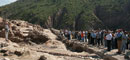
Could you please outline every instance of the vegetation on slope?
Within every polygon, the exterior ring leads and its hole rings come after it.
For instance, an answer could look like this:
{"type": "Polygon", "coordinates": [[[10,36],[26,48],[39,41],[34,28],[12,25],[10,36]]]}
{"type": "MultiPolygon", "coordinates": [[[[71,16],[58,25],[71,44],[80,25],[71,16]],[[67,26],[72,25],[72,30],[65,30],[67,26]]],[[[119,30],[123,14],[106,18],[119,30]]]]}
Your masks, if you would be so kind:
{"type": "Polygon", "coordinates": [[[128,0],[19,0],[16,2],[11,4],[0,8],[0,16],[2,16],[6,17],[10,19],[20,19],[28,21],[32,23],[39,24],[44,27],[53,27],[59,29],[67,28],[71,29],[80,30],[84,30],[92,28],[109,28],[113,29],[118,28],[128,28],[130,27],[126,25],[126,23],[130,24],[129,21],[130,10],[129,7],[130,7],[129,3],[130,1],[128,0]]]}

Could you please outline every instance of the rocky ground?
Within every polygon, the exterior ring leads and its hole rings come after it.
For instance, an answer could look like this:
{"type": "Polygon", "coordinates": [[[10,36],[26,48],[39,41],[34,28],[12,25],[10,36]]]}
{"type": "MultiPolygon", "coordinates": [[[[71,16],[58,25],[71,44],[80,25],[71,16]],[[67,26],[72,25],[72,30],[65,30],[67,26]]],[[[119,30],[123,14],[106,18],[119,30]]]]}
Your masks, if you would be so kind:
{"type": "Polygon", "coordinates": [[[50,29],[45,29],[41,27],[38,25],[34,25],[29,23],[25,21],[17,20],[13,20],[9,21],[9,23],[11,26],[10,32],[9,35],[9,40],[10,40],[9,42],[5,41],[5,33],[3,27],[4,29],[4,24],[2,18],[0,18],[0,60],[96,60],[94,59],[99,60],[101,60],[101,58],[97,57],[93,57],[95,56],[99,56],[93,53],[94,54],[92,54],[85,52],[74,52],[70,51],[67,47],[62,41],[56,39],[58,38],[57,35],[53,34],[50,29]]]}
{"type": "Polygon", "coordinates": [[[112,52],[108,53],[110,52],[101,53],[106,49],[103,49],[87,45],[86,43],[80,42],[76,40],[67,40],[59,35],[59,31],[54,29],[45,29],[41,27],[38,25],[34,25],[29,23],[25,21],[17,20],[13,20],[9,21],[11,27],[9,35],[9,42],[5,41],[5,33],[3,27],[4,29],[4,26],[2,18],[0,18],[0,60],[118,60],[116,59],[124,60],[122,59],[124,55],[123,56],[113,55],[112,57],[112,52]],[[110,55],[111,55],[111,56],[107,56],[110,55]]]}
{"type": "MultiPolygon", "coordinates": [[[[104,55],[102,56],[106,55],[110,57],[108,58],[112,58],[112,60],[113,60],[113,58],[117,60],[130,60],[128,59],[130,58],[126,59],[125,58],[126,53],[124,54],[117,54],[117,51],[119,50],[115,49],[114,49],[108,52],[106,47],[105,49],[103,46],[100,47],[90,46],[88,47],[96,52],[98,52],[102,54],[103,52],[104,55]]],[[[129,50],[125,50],[127,51],[125,52],[130,52],[129,50]]]]}

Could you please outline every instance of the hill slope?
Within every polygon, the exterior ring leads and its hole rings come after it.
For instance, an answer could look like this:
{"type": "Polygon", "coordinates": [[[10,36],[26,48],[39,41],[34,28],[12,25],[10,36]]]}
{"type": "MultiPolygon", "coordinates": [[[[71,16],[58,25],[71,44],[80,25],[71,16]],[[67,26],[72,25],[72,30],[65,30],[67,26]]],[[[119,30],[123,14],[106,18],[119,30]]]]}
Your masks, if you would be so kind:
{"type": "Polygon", "coordinates": [[[0,16],[8,17],[10,19],[20,19],[28,21],[32,23],[39,24],[44,27],[53,27],[59,29],[68,28],[78,30],[82,30],[94,28],[108,28],[113,29],[120,28],[124,28],[128,30],[130,30],[128,24],[130,24],[129,19],[130,11],[129,6],[130,8],[130,1],[128,0],[18,0],[18,1],[14,3],[0,8],[0,16]],[[127,23],[128,25],[126,25],[127,23]]]}

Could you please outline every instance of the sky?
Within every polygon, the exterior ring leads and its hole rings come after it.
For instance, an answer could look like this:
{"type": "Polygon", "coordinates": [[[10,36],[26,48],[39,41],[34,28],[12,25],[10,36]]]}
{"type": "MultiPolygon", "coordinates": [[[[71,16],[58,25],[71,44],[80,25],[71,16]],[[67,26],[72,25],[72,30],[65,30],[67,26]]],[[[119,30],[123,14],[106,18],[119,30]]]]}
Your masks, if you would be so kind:
{"type": "Polygon", "coordinates": [[[0,6],[3,6],[11,3],[16,1],[18,0],[0,0],[0,6]]]}

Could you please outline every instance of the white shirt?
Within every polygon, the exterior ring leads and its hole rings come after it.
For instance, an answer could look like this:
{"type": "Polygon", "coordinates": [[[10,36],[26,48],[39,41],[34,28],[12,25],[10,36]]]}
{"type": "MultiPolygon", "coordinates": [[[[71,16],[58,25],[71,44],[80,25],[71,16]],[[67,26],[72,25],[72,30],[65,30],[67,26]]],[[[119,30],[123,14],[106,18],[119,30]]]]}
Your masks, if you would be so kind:
{"type": "Polygon", "coordinates": [[[106,40],[112,40],[112,34],[111,33],[109,34],[106,35],[106,40]]]}

